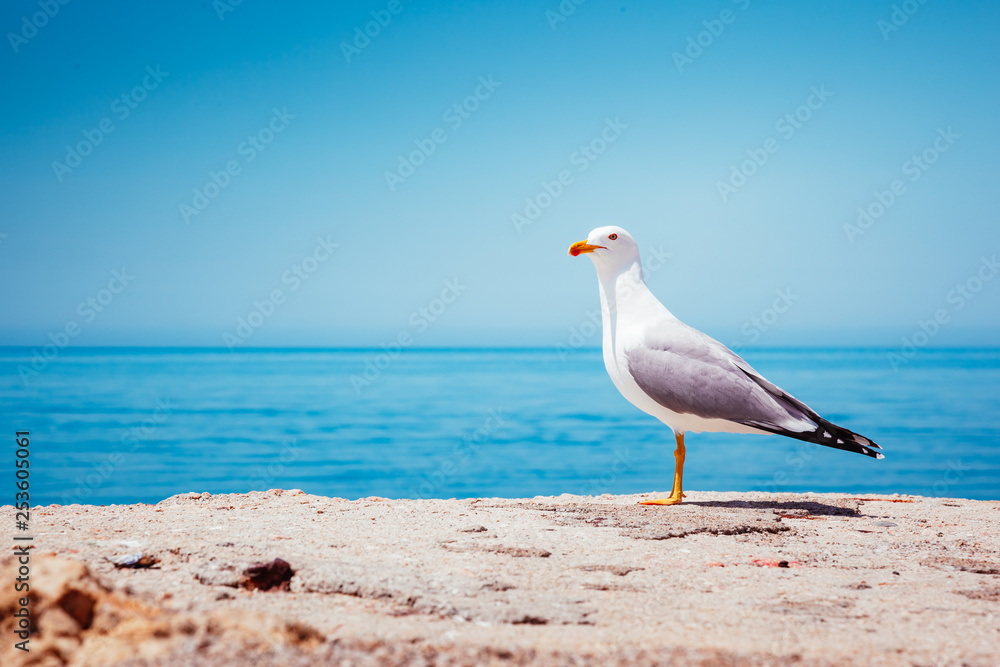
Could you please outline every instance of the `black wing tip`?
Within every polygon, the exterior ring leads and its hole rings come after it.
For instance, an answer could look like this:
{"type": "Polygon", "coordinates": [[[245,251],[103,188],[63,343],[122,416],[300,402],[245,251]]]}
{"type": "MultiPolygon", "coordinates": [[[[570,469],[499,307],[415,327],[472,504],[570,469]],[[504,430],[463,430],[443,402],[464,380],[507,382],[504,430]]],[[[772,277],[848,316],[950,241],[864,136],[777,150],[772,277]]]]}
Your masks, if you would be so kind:
{"type": "MultiPolygon", "coordinates": [[[[848,450],[863,454],[876,459],[884,459],[885,457],[883,454],[873,449],[874,443],[870,443],[870,446],[858,446],[858,449],[852,449],[848,450]]],[[[882,449],[879,446],[878,449],[882,449]]]]}
{"type": "Polygon", "coordinates": [[[801,439],[821,445],[865,455],[877,459],[885,459],[884,455],[875,450],[883,449],[878,444],[865,437],[855,433],[849,430],[826,421],[822,420],[815,431],[801,434],[801,439]]]}
{"type": "Polygon", "coordinates": [[[853,436],[854,443],[845,443],[849,445],[855,445],[857,449],[852,448],[848,451],[854,451],[871,457],[877,459],[885,459],[884,455],[875,450],[882,450],[881,446],[867,438],[846,430],[847,429],[841,429],[853,436]]]}
{"type": "Polygon", "coordinates": [[[747,425],[772,433],[832,448],[864,455],[877,459],[885,459],[884,455],[875,450],[883,449],[877,444],[865,437],[821,419],[814,431],[796,432],[758,423],[747,423],[747,425]]]}
{"type": "Polygon", "coordinates": [[[809,407],[758,375],[741,368],[744,373],[772,396],[794,408],[817,426],[813,431],[797,432],[766,424],[751,421],[741,422],[746,425],[755,427],[765,431],[829,447],[857,453],[878,459],[885,457],[874,450],[882,450],[879,445],[865,437],[825,420],[809,407]]]}

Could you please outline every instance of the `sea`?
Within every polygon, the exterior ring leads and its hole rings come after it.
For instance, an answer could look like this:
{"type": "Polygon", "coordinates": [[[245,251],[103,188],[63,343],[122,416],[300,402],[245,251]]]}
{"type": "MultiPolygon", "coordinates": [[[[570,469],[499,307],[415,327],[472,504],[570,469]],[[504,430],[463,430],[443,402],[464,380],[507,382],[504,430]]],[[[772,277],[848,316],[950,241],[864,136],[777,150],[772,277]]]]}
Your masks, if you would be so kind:
{"type": "MultiPolygon", "coordinates": [[[[321,349],[65,348],[46,358],[38,348],[0,348],[0,422],[6,441],[3,505],[14,500],[15,432],[29,432],[30,493],[32,505],[153,503],[186,492],[235,493],[280,488],[333,497],[441,498],[619,494],[670,490],[674,441],[669,429],[627,403],[609,382],[599,349],[409,349],[394,353],[372,349],[321,349]]],[[[869,437],[883,447],[886,459],[880,460],[771,435],[688,434],[685,488],[690,490],[907,494],[999,500],[1000,488],[1000,348],[894,350],[871,348],[756,348],[741,353],[762,374],[834,422],[869,437]]]]}

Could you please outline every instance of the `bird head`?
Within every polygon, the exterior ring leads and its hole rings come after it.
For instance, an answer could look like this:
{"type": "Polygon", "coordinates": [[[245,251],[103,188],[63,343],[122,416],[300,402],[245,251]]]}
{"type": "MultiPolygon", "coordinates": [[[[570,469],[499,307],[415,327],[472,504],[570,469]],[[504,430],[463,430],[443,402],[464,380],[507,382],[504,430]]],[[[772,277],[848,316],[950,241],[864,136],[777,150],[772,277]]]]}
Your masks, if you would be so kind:
{"type": "Polygon", "coordinates": [[[593,229],[585,240],[572,244],[569,249],[569,254],[573,257],[588,253],[599,272],[608,272],[617,273],[628,268],[635,263],[639,262],[639,253],[637,244],[631,235],[625,230],[617,226],[606,226],[593,229]]]}

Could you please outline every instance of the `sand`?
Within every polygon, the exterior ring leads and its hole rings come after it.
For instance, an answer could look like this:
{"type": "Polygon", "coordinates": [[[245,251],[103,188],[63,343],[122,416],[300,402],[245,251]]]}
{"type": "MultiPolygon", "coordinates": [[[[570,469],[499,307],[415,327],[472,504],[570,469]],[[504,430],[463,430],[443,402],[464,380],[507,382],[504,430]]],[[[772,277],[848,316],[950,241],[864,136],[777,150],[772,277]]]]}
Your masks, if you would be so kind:
{"type": "Polygon", "coordinates": [[[463,664],[599,665],[1000,665],[1000,502],[897,496],[688,492],[685,504],[673,507],[639,507],[640,496],[564,496],[527,499],[401,500],[371,498],[352,501],[274,490],[231,495],[183,494],[152,505],[38,507],[32,513],[32,611],[37,629],[28,655],[13,649],[14,563],[8,555],[2,563],[0,664],[6,665],[463,664]]]}

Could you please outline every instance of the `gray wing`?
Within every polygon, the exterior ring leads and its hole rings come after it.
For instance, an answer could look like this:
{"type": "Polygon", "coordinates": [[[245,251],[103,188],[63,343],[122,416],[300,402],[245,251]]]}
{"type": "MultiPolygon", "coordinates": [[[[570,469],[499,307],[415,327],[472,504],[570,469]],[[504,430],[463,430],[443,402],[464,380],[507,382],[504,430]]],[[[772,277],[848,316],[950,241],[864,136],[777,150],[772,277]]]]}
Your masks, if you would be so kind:
{"type": "Polygon", "coordinates": [[[676,320],[662,326],[646,337],[644,342],[627,352],[628,368],[639,387],[659,404],[676,413],[693,415],[707,419],[720,419],[827,446],[865,454],[877,458],[882,457],[868,448],[880,448],[868,439],[825,420],[807,406],[765,379],[740,357],[714,339],[676,320]]]}

